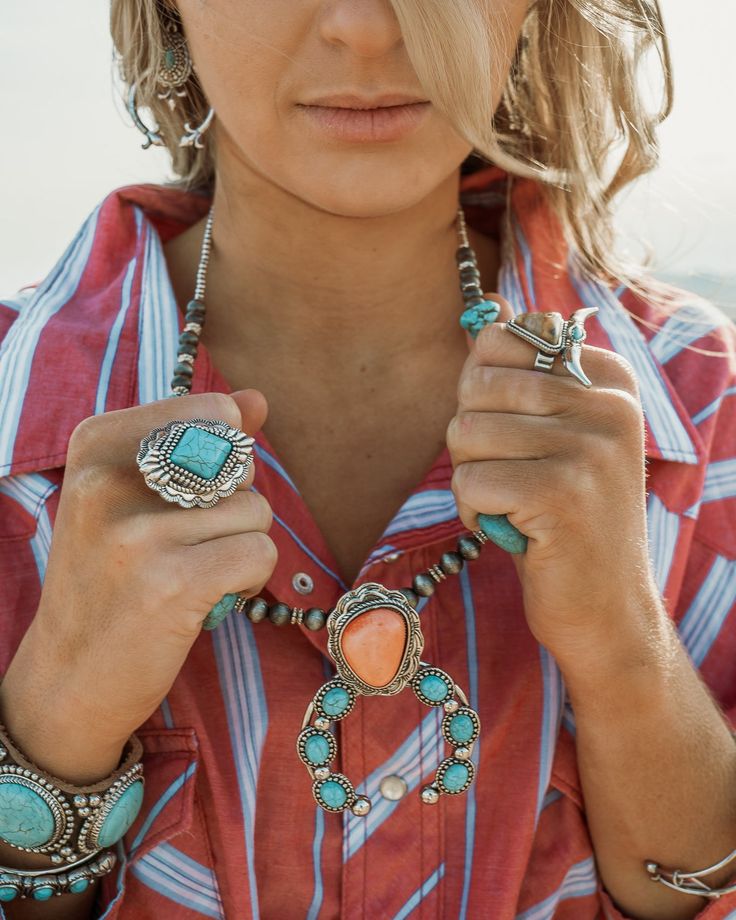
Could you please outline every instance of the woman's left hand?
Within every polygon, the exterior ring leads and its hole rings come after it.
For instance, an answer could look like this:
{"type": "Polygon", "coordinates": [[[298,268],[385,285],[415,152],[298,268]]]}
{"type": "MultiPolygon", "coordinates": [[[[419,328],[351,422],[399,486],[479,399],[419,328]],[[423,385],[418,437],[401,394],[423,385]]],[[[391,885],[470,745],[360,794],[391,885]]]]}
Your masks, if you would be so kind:
{"type": "Polygon", "coordinates": [[[469,529],[478,530],[477,513],[504,514],[528,539],[527,552],[512,556],[521,582],[526,616],[533,635],[554,654],[560,664],[578,668],[595,668],[606,653],[628,652],[636,647],[662,610],[648,555],[645,483],[645,444],[643,415],[635,374],[629,363],[615,352],[584,344],[582,364],[593,385],[587,389],[555,360],[552,374],[533,370],[535,348],[506,330],[505,321],[514,315],[507,301],[493,292],[486,296],[502,305],[498,321],[483,328],[474,340],[458,384],[458,412],[448,426],[447,441],[454,468],[452,486],[461,519],[469,529]]]}

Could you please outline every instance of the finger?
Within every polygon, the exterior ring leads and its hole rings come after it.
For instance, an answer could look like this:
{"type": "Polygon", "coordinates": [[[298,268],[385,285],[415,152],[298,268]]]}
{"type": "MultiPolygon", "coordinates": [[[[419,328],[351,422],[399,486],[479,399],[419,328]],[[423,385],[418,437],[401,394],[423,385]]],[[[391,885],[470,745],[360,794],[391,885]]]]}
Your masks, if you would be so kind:
{"type": "MultiPolygon", "coordinates": [[[[471,353],[471,363],[522,369],[533,371],[536,349],[534,345],[509,332],[505,321],[498,321],[483,328],[473,342],[471,353]]],[[[582,362],[586,373],[595,385],[621,388],[636,392],[637,388],[636,377],[628,361],[613,351],[586,344],[582,348],[582,362]]],[[[569,372],[563,366],[561,356],[554,359],[551,373],[557,376],[569,376],[569,372]]],[[[500,296],[490,292],[486,297],[500,302],[500,296]]],[[[595,316],[589,318],[588,322],[595,321],[595,316]]],[[[502,315],[507,315],[504,308],[502,315]]]]}
{"type": "Polygon", "coordinates": [[[258,531],[267,533],[272,525],[273,517],[271,506],[263,494],[250,490],[240,490],[223,499],[211,508],[194,507],[181,514],[179,507],[170,503],[161,502],[161,509],[156,511],[151,522],[158,542],[166,541],[180,546],[198,544],[235,534],[258,531]]]}
{"type": "Polygon", "coordinates": [[[550,463],[546,458],[537,460],[492,460],[470,461],[459,464],[455,469],[451,481],[451,488],[455,496],[459,516],[468,529],[477,530],[477,517],[479,513],[494,515],[503,513],[522,533],[526,533],[524,523],[531,510],[530,494],[536,494],[538,484],[546,482],[550,463]]]}
{"type": "Polygon", "coordinates": [[[260,591],[270,578],[277,563],[278,552],[272,538],[259,531],[234,534],[184,548],[178,555],[178,562],[182,576],[190,585],[194,603],[209,610],[225,593],[242,593],[251,594],[260,591]]]}
{"type": "Polygon", "coordinates": [[[461,409],[491,412],[501,412],[525,415],[551,416],[565,414],[575,402],[589,397],[590,391],[582,387],[578,381],[570,375],[561,376],[533,373],[522,369],[480,364],[472,364],[466,368],[461,376],[458,387],[458,402],[461,409]]]}
{"type": "Polygon", "coordinates": [[[454,466],[469,461],[503,459],[534,460],[552,456],[562,451],[569,440],[569,431],[560,419],[553,417],[542,417],[482,411],[461,411],[448,423],[447,442],[454,466]]]}

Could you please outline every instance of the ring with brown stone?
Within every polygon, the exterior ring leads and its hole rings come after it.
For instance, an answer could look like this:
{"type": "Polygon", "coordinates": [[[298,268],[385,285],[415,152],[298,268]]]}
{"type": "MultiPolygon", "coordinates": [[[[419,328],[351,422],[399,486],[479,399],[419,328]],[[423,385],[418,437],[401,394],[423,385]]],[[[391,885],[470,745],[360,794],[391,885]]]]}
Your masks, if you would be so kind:
{"type": "Polygon", "coordinates": [[[555,356],[562,355],[563,366],[587,388],[593,384],[583,371],[581,364],[582,346],[586,338],[585,320],[599,311],[597,307],[581,308],[572,313],[567,321],[559,312],[529,312],[521,313],[505,323],[507,330],[535,346],[537,350],[533,369],[551,373],[555,356]]]}
{"type": "Polygon", "coordinates": [[[346,593],[337,602],[327,621],[329,653],[335,662],[338,674],[319,689],[307,708],[297,740],[297,752],[313,780],[312,790],[315,801],[326,811],[339,812],[349,809],[357,816],[367,816],[372,806],[367,796],[357,794],[351,782],[343,774],[332,771],[329,765],[337,755],[337,743],[329,729],[333,721],[341,720],[352,711],[358,695],[395,695],[410,686],[425,705],[444,708],[446,714],[442,724],[442,735],[456,750],[438,767],[434,785],[421,791],[421,800],[430,804],[438,800],[440,793],[456,794],[468,788],[474,777],[474,765],[470,761],[473,745],[480,731],[480,721],[461,690],[445,671],[420,661],[424,643],[418,615],[404,593],[370,582],[346,593]],[[462,706],[453,698],[457,694],[462,706]]]}

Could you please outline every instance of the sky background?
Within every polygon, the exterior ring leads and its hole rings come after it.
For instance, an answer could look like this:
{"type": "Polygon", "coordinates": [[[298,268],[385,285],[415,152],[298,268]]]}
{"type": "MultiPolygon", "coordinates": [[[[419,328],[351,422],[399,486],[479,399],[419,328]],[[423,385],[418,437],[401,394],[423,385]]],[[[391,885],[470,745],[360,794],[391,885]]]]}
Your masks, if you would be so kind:
{"type": "MultiPolygon", "coordinates": [[[[0,28],[0,107],[4,139],[0,149],[0,254],[0,297],[46,275],[91,209],[110,189],[133,181],[158,181],[168,176],[167,156],[161,149],[141,150],[141,136],[131,124],[113,85],[107,3],[102,0],[64,0],[63,4],[30,0],[4,0],[0,28]]],[[[736,133],[733,100],[736,89],[736,58],[733,54],[733,37],[736,33],[736,4],[722,0],[699,0],[697,6],[685,0],[663,0],[662,8],[671,41],[675,82],[675,111],[660,129],[662,165],[619,197],[619,225],[622,238],[634,256],[643,252],[637,240],[646,239],[655,251],[654,273],[700,291],[736,317],[736,183],[734,164],[736,133]]]]}

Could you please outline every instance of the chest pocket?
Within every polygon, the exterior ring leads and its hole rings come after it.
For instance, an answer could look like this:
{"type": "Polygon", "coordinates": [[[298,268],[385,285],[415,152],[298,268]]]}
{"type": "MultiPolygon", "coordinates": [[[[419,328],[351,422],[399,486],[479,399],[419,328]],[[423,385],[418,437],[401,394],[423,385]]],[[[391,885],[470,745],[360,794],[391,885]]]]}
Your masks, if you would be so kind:
{"type": "Polygon", "coordinates": [[[199,763],[199,745],[194,728],[142,728],[136,732],[144,747],[143,759],[145,782],[144,798],[139,815],[123,839],[127,865],[121,916],[143,920],[164,917],[179,920],[205,916],[224,920],[225,916],[214,868],[214,862],[202,806],[197,793],[197,771],[199,763]]]}

